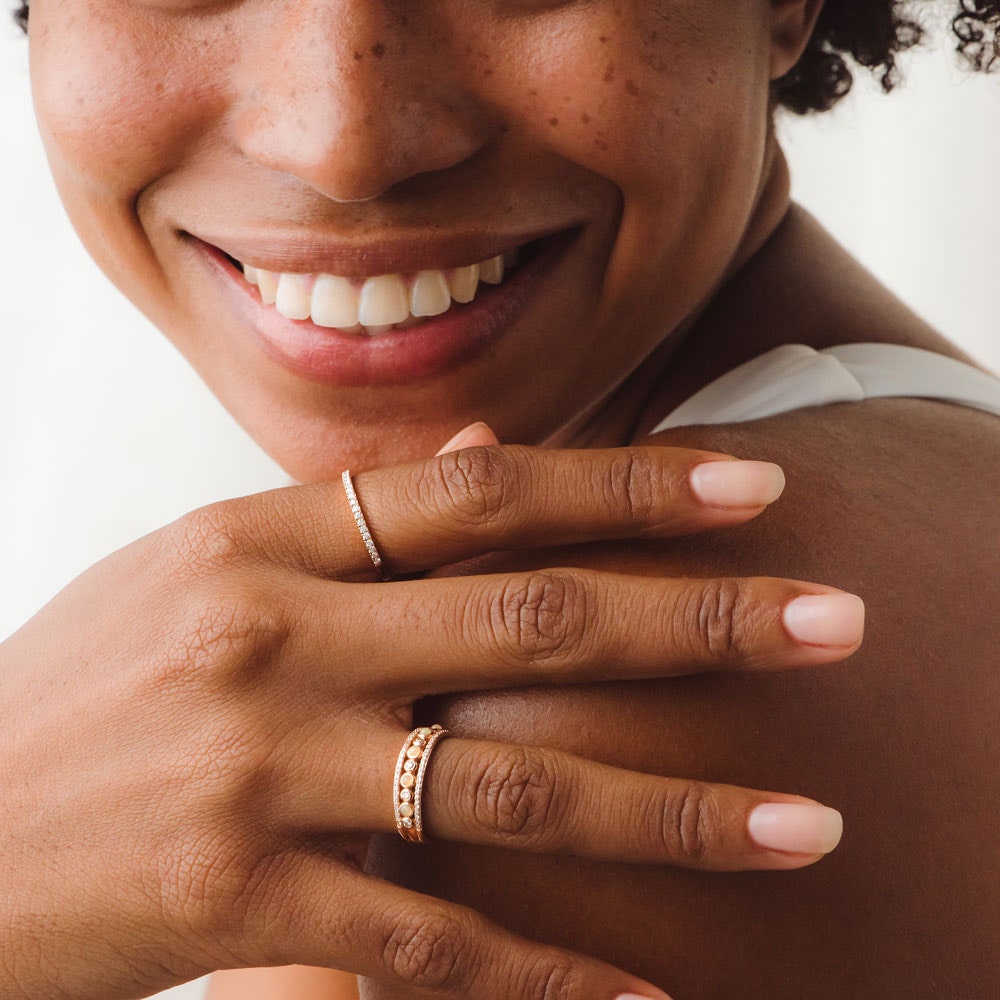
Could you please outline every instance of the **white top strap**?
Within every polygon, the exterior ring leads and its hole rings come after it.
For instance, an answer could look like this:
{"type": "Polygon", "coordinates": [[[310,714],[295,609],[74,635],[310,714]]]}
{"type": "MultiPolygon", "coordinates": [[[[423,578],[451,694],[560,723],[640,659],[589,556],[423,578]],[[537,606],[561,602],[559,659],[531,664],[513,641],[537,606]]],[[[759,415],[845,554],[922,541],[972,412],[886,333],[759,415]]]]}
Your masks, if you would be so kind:
{"type": "Polygon", "coordinates": [[[817,350],[805,344],[783,344],[727,372],[695,393],[668,415],[651,433],[679,426],[744,422],[803,408],[877,397],[915,397],[935,399],[980,409],[1000,416],[1000,379],[953,358],[920,348],[884,343],[850,343],[817,350]]]}

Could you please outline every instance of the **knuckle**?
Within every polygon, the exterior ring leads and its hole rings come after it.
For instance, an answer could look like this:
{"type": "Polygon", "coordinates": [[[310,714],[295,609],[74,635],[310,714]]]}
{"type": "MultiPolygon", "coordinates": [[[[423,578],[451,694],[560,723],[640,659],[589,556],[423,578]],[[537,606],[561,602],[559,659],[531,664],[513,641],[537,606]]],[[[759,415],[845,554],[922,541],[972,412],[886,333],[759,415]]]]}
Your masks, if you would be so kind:
{"type": "Polygon", "coordinates": [[[691,623],[701,650],[707,653],[711,660],[726,664],[743,659],[749,652],[747,641],[752,612],[752,601],[743,580],[727,578],[710,581],[698,591],[696,599],[691,606],[691,623]]]}
{"type": "Polygon", "coordinates": [[[483,446],[454,452],[441,457],[436,466],[436,477],[430,488],[430,501],[464,526],[480,527],[494,522],[514,502],[517,477],[514,473],[513,463],[506,450],[496,447],[483,446]]]}
{"type": "Polygon", "coordinates": [[[593,589],[586,573],[546,571],[513,576],[502,586],[490,610],[490,627],[498,647],[516,661],[530,664],[555,660],[569,661],[581,651],[581,646],[587,635],[587,623],[591,610],[593,589]]]}
{"type": "Polygon", "coordinates": [[[211,941],[227,934],[237,936],[245,929],[253,887],[263,866],[246,860],[254,853],[248,837],[218,830],[180,838],[175,850],[161,852],[157,859],[156,879],[149,889],[150,900],[159,907],[167,924],[193,936],[192,940],[211,941]]]}
{"type": "Polygon", "coordinates": [[[184,515],[173,524],[168,532],[167,539],[173,553],[185,569],[202,570],[233,564],[239,557],[242,549],[240,520],[234,509],[235,502],[225,502],[201,508],[184,515]]]}
{"type": "Polygon", "coordinates": [[[243,845],[227,838],[212,839],[202,838],[201,842],[189,844],[183,852],[176,855],[163,873],[162,883],[162,898],[165,905],[182,919],[190,930],[200,933],[221,929],[242,922],[240,901],[244,896],[242,889],[245,879],[239,860],[239,850],[243,845]]]}
{"type": "Polygon", "coordinates": [[[683,789],[668,794],[665,801],[660,800],[658,809],[654,810],[653,835],[675,862],[682,864],[696,865],[704,861],[718,834],[719,818],[714,797],[706,786],[699,782],[684,783],[683,789]]]}
{"type": "Polygon", "coordinates": [[[542,748],[511,745],[505,751],[486,760],[472,777],[473,816],[483,827],[504,838],[545,842],[559,835],[568,808],[556,779],[556,765],[551,753],[542,748]]]}
{"type": "Polygon", "coordinates": [[[407,915],[393,923],[385,937],[383,953],[385,965],[396,978],[414,989],[438,990],[445,989],[453,990],[464,978],[461,971],[469,956],[470,946],[467,930],[461,918],[442,912],[421,912],[407,915]]]}
{"type": "Polygon", "coordinates": [[[633,450],[615,458],[608,470],[607,481],[608,499],[616,513],[627,523],[646,524],[656,506],[656,497],[663,492],[663,485],[652,460],[633,450]]]}
{"type": "Polygon", "coordinates": [[[525,987],[518,995],[535,1000],[575,1000],[583,995],[583,986],[578,965],[568,956],[557,954],[542,958],[529,970],[525,987]]]}
{"type": "Polygon", "coordinates": [[[240,593],[237,587],[231,585],[225,593],[213,591],[190,594],[184,614],[180,616],[161,668],[161,679],[172,683],[192,681],[227,686],[241,679],[248,680],[273,661],[290,638],[292,626],[288,612],[270,596],[248,591],[240,593]]]}

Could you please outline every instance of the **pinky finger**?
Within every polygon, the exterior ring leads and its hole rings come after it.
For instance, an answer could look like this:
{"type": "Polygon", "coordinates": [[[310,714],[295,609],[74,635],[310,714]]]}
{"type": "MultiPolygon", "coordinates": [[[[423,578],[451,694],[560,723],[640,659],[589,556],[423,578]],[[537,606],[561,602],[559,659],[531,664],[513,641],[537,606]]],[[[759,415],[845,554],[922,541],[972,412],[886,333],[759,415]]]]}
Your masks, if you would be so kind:
{"type": "MultiPolygon", "coordinates": [[[[411,995],[414,990],[444,997],[508,1000],[671,1000],[666,994],[646,982],[596,960],[561,949],[531,942],[499,927],[471,909],[398,887],[314,854],[298,857],[294,868],[269,891],[267,913],[260,915],[260,934],[266,941],[267,954],[246,956],[249,964],[300,964],[341,969],[383,982],[411,995]]],[[[248,926],[244,940],[249,943],[255,931],[248,926]]]]}

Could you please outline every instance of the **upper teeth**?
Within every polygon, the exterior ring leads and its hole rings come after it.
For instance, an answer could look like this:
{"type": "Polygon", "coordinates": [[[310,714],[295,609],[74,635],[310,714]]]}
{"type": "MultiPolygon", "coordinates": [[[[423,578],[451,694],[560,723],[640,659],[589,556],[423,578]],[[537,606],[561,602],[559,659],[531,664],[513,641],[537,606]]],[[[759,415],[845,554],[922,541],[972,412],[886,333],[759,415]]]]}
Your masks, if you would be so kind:
{"type": "Polygon", "coordinates": [[[276,310],[287,318],[299,320],[311,319],[317,325],[345,330],[357,330],[362,327],[369,333],[385,332],[398,324],[410,325],[418,319],[440,315],[449,309],[453,302],[468,303],[475,297],[479,283],[498,284],[503,281],[505,269],[515,265],[516,252],[496,256],[481,263],[449,270],[427,270],[408,275],[389,274],[372,277],[360,282],[329,274],[278,273],[243,265],[245,279],[258,287],[264,304],[274,304],[276,310]]]}

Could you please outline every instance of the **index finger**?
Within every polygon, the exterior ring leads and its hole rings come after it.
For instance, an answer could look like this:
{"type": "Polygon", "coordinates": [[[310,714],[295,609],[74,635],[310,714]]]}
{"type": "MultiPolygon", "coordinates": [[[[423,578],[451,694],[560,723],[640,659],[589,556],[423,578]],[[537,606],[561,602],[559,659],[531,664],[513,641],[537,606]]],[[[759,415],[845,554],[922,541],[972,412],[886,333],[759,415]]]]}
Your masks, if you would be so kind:
{"type": "MultiPolygon", "coordinates": [[[[630,447],[596,450],[553,450],[520,446],[490,446],[465,449],[405,466],[362,473],[353,478],[358,504],[372,543],[392,574],[410,574],[469,559],[490,551],[628,538],[677,536],[739,523],[756,515],[780,495],[785,482],[779,466],[766,462],[742,461],[728,455],[676,447],[630,447]]],[[[369,580],[378,576],[341,482],[278,490],[251,499],[265,506],[254,541],[273,557],[326,577],[369,580]]]]}

